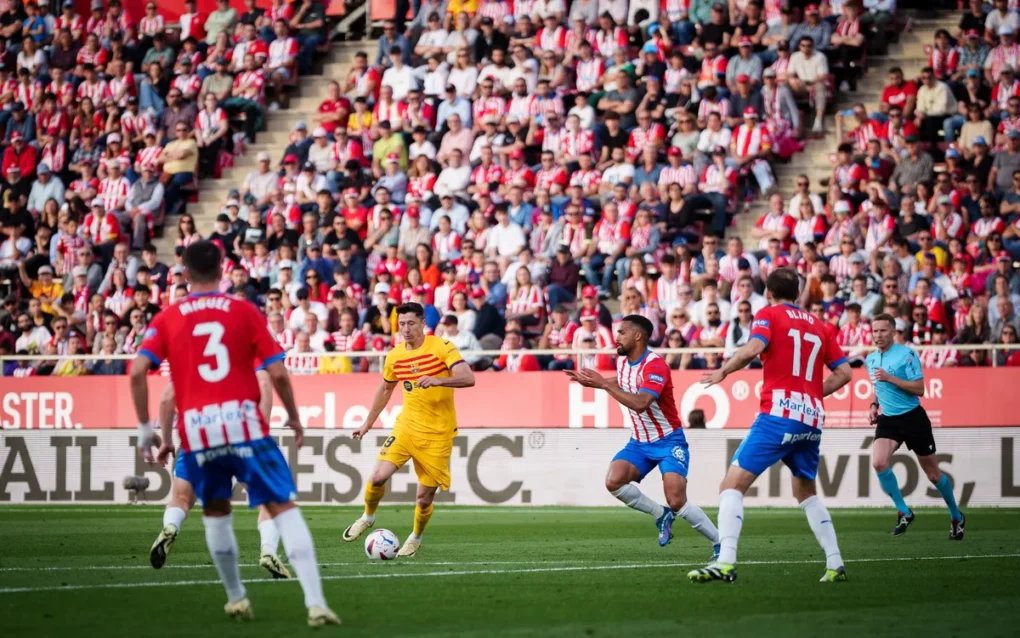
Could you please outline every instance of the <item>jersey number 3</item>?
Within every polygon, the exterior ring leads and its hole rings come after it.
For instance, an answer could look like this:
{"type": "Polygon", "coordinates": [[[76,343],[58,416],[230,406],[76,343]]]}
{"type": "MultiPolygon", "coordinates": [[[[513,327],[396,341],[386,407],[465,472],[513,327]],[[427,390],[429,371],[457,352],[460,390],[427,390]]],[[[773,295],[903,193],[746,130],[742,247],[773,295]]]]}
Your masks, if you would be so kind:
{"type": "Polygon", "coordinates": [[[221,381],[228,376],[230,369],[230,360],[228,351],[222,341],[225,331],[223,325],[218,322],[205,322],[196,325],[193,330],[192,337],[208,337],[202,356],[215,358],[212,365],[206,363],[200,364],[197,369],[200,377],[206,382],[213,383],[221,381]]]}
{"type": "Polygon", "coordinates": [[[813,379],[815,364],[817,357],[822,345],[820,337],[811,333],[803,333],[799,330],[795,329],[790,329],[788,335],[793,339],[793,351],[792,376],[797,377],[801,377],[802,346],[802,342],[810,343],[811,349],[808,355],[806,364],[803,375],[804,381],[811,382],[813,379]]]}

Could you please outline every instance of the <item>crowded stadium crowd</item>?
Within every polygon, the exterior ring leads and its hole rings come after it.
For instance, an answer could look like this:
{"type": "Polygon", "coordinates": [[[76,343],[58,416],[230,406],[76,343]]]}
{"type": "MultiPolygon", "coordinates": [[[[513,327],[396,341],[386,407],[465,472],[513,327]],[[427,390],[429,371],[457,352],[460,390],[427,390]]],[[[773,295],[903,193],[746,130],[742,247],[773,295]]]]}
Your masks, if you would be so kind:
{"type": "MultiPolygon", "coordinates": [[[[223,292],[258,304],[297,374],[378,371],[376,354],[398,345],[395,305],[412,300],[425,306],[428,331],[454,341],[462,351],[501,350],[496,358],[466,354],[473,368],[512,371],[615,366],[610,355],[573,355],[570,350],[612,348],[614,320],[638,312],[655,324],[654,346],[735,348],[749,339],[753,314],[766,305],[763,281],[775,268],[796,268],[804,281],[801,305],[832,328],[857,363],[870,340],[869,318],[883,311],[897,316],[898,338],[911,345],[1020,344],[1020,281],[1013,263],[1020,258],[1020,53],[1016,4],[1005,0],[958,9],[959,28],[935,32],[917,78],[894,67],[877,102],[834,112],[836,96],[853,96],[872,56],[881,55],[908,25],[892,0],[843,0],[819,5],[771,0],[423,0],[384,25],[377,45],[356,55],[348,75],[333,78],[316,113],[295,124],[281,156],[258,153],[256,168],[230,190],[212,227],[198,228],[186,205],[198,178],[215,176],[260,133],[265,112],[287,106],[288,88],[311,69],[316,51],[327,42],[323,6],[315,0],[273,0],[271,8],[236,11],[224,0],[205,16],[188,0],[179,22],[165,20],[153,2],[137,21],[116,0],[96,1],[89,17],[10,0],[0,4],[0,126],[3,138],[0,355],[54,355],[60,359],[6,361],[3,375],[123,374],[128,362],[112,355],[133,354],[154,314],[189,293],[180,255],[189,242],[209,238],[223,247],[223,292]],[[830,178],[778,185],[773,167],[832,139],[830,178]],[[745,244],[732,227],[758,200],[765,208],[745,244]],[[176,254],[160,254],[151,241],[158,231],[176,240],[176,254]],[[79,354],[107,355],[84,362],[79,354]]],[[[921,360],[929,367],[1020,364],[1017,349],[925,349],[921,360]]],[[[726,354],[669,354],[673,369],[715,368],[726,354]]]]}

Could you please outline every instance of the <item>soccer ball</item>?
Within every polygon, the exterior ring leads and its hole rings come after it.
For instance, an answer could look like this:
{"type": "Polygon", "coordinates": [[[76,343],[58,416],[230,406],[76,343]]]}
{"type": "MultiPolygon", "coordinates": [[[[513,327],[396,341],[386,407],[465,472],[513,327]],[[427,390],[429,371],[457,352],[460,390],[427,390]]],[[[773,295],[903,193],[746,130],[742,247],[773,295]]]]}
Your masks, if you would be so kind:
{"type": "Polygon", "coordinates": [[[365,552],[368,557],[373,560],[391,560],[395,558],[400,545],[399,539],[394,533],[389,530],[383,529],[374,530],[366,539],[365,546],[365,552]]]}

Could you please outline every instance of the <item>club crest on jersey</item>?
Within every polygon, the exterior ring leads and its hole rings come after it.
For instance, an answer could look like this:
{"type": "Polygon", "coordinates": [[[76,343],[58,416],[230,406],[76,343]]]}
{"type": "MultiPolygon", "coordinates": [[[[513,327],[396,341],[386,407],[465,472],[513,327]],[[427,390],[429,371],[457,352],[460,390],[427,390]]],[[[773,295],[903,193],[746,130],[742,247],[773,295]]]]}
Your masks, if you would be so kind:
{"type": "Polygon", "coordinates": [[[683,447],[679,446],[674,446],[671,452],[672,456],[682,465],[686,465],[687,461],[687,454],[683,447]]]}
{"type": "Polygon", "coordinates": [[[412,363],[410,369],[412,374],[418,374],[420,370],[420,369],[417,363],[412,363]]]}
{"type": "Polygon", "coordinates": [[[154,337],[157,333],[156,329],[149,327],[145,332],[143,336],[143,339],[150,339],[154,337]]]}
{"type": "Polygon", "coordinates": [[[408,392],[412,391],[412,390],[414,386],[410,381],[406,380],[403,382],[404,388],[408,392]]]}

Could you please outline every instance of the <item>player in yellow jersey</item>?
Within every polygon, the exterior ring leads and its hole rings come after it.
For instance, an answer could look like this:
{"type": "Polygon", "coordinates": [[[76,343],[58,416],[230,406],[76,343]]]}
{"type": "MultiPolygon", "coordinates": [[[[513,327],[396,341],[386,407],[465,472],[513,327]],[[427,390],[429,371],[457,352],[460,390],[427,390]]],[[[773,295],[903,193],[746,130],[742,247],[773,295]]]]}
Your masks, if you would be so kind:
{"type": "Polygon", "coordinates": [[[393,431],[378,454],[377,463],[366,487],[364,514],[344,531],[342,538],[348,542],[354,541],[374,524],[375,512],[385,492],[385,485],[392,475],[409,460],[413,460],[418,482],[413,530],[398,552],[398,557],[408,557],[416,555],[421,543],[421,536],[432,514],[435,494],[439,488],[450,489],[449,464],[457,428],[453,389],[471,387],[475,384],[474,374],[453,344],[441,338],[425,335],[424,310],[418,303],[408,303],[397,307],[397,326],[404,343],[394,348],[386,357],[383,372],[383,382],[377,390],[371,410],[363,426],[353,436],[361,439],[372,428],[398,384],[403,388],[404,402],[393,431]]]}

